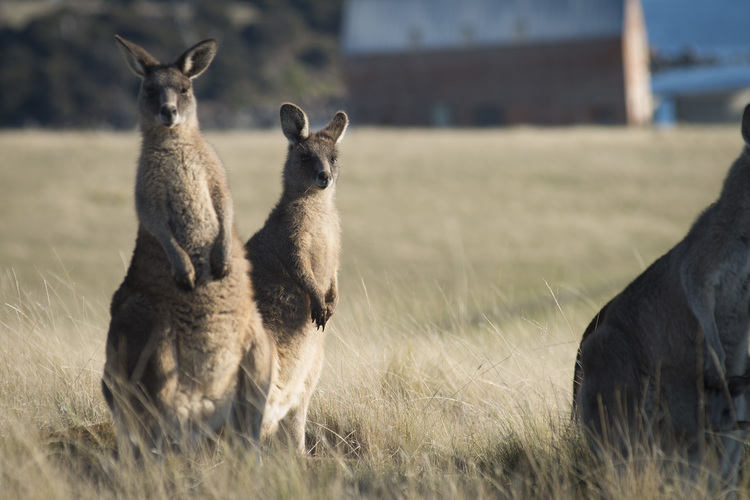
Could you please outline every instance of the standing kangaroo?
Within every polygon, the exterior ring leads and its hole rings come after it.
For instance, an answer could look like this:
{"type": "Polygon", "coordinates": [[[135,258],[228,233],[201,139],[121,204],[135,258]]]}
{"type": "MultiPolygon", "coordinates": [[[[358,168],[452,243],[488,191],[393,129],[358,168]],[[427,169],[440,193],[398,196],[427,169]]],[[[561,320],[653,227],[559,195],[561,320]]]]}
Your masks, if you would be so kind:
{"type": "Polygon", "coordinates": [[[142,79],[139,104],[142,144],[136,179],[135,198],[139,225],[136,244],[126,277],[112,300],[102,391],[116,421],[119,444],[152,445],[193,443],[198,437],[214,435],[230,418],[242,436],[258,441],[266,397],[272,374],[272,347],[255,304],[249,276],[250,266],[241,241],[234,231],[232,202],[223,165],[200,133],[191,81],[205,71],[218,50],[216,40],[206,40],[188,49],[173,64],[161,64],[140,46],[116,36],[116,41],[131,70],[142,79]]]}
{"type": "MultiPolygon", "coordinates": [[[[710,416],[722,411],[711,391],[726,391],[727,382],[745,374],[748,363],[748,335],[750,320],[750,109],[748,105],[742,118],[743,151],[728,172],[719,198],[697,218],[685,238],[648,268],[600,311],[585,331],[577,359],[574,386],[576,405],[584,424],[602,444],[616,445],[626,454],[636,444],[656,445],[664,449],[686,449],[691,464],[698,464],[703,456],[704,434],[712,424],[705,416],[706,403],[710,416]]],[[[732,482],[736,477],[738,435],[720,437],[717,448],[723,479],[732,482]]],[[[736,421],[747,421],[750,410],[745,397],[734,397],[732,403],[736,421]]]]}
{"type": "Polygon", "coordinates": [[[263,426],[263,435],[275,434],[279,427],[299,453],[305,453],[305,428],[309,402],[321,372],[324,356],[325,327],[338,302],[337,278],[340,248],[340,232],[339,217],[334,202],[335,189],[339,171],[337,160],[337,144],[341,141],[348,124],[347,114],[339,111],[325,128],[311,134],[307,116],[299,107],[288,103],[281,106],[280,114],[282,129],[289,142],[288,153],[283,173],[283,189],[281,197],[262,228],[246,244],[252,267],[251,275],[257,303],[266,329],[272,338],[277,356],[275,360],[275,380],[270,389],[263,426]]]}

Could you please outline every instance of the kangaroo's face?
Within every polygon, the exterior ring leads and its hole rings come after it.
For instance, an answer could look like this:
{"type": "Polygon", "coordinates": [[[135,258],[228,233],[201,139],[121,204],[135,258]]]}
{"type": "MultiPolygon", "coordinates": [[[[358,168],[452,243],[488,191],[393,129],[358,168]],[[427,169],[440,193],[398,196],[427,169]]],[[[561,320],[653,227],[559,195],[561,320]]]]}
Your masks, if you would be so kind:
{"type": "Polygon", "coordinates": [[[316,133],[310,133],[308,117],[299,107],[286,102],[282,107],[280,112],[282,129],[289,142],[289,148],[287,160],[284,171],[284,179],[285,187],[299,193],[307,193],[325,190],[334,186],[338,177],[339,168],[337,161],[337,145],[341,140],[348,125],[348,117],[341,111],[336,114],[328,125],[316,133]]]}
{"type": "Polygon", "coordinates": [[[217,51],[217,41],[210,39],[199,43],[185,51],[175,62],[167,65],[160,63],[143,48],[118,36],[115,36],[118,45],[132,71],[143,79],[139,99],[139,109],[142,123],[174,128],[196,117],[196,102],[193,92],[192,80],[204,72],[209,66],[217,51]]]}
{"type": "Polygon", "coordinates": [[[192,81],[181,72],[171,67],[150,70],[143,79],[139,99],[140,115],[147,119],[152,119],[154,123],[170,128],[175,127],[185,122],[188,117],[196,116],[196,102],[193,94],[192,81]]]}
{"type": "Polygon", "coordinates": [[[290,147],[285,173],[285,180],[287,185],[293,186],[298,190],[307,191],[311,189],[324,190],[334,185],[338,177],[337,151],[335,145],[327,141],[321,141],[314,137],[290,147]]]}

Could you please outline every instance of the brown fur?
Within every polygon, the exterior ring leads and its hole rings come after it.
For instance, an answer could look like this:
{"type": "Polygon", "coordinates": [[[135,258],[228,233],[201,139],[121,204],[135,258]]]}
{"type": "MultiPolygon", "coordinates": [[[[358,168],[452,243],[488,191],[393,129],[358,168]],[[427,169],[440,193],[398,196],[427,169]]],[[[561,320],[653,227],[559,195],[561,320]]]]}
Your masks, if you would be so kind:
{"type": "Polygon", "coordinates": [[[322,368],[326,325],[338,302],[337,273],[339,264],[340,238],[339,216],[334,203],[336,181],[338,177],[337,144],[341,139],[348,123],[346,113],[338,112],[327,126],[316,133],[310,133],[308,119],[302,110],[291,104],[283,104],[280,114],[283,131],[290,143],[284,170],[282,195],[263,227],[247,243],[248,255],[252,265],[252,280],[265,328],[273,339],[276,352],[276,379],[270,391],[263,426],[263,435],[273,435],[279,426],[298,452],[305,453],[305,428],[308,405],[322,368]]]}
{"type": "MultiPolygon", "coordinates": [[[[726,381],[745,374],[748,363],[748,332],[750,328],[750,155],[750,109],[748,105],[743,116],[742,133],[746,146],[727,174],[720,197],[699,216],[684,239],[647,269],[601,310],[585,331],[581,344],[574,380],[577,408],[586,427],[602,444],[618,446],[624,454],[640,444],[674,450],[686,450],[691,464],[699,463],[705,448],[704,434],[727,405],[711,395],[726,393],[726,381]]],[[[735,479],[738,452],[743,436],[721,436],[717,451],[720,457],[722,478],[732,483],[735,479]]],[[[750,413],[745,396],[732,399],[735,420],[746,421],[750,413]]]]}
{"type": "Polygon", "coordinates": [[[139,228],[134,252],[125,280],[112,298],[103,390],[117,424],[119,443],[133,442],[137,449],[143,439],[149,447],[166,441],[180,446],[216,432],[231,418],[242,435],[258,441],[264,404],[271,378],[272,348],[255,305],[244,246],[233,228],[232,203],[223,166],[211,147],[203,140],[198,123],[191,81],[208,67],[216,51],[216,41],[206,40],[187,50],[174,64],[161,65],[141,47],[118,37],[117,42],[132,70],[143,79],[139,102],[142,143],[135,192],[139,228]]]}

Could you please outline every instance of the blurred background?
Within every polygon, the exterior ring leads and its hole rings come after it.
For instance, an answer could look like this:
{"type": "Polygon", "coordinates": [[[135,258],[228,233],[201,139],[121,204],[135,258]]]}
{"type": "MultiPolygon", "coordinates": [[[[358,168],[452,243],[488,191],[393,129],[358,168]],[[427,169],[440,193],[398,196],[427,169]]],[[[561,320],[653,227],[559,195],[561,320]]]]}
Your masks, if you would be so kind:
{"type": "Polygon", "coordinates": [[[136,122],[134,94],[138,84],[118,54],[112,36],[117,33],[142,45],[165,62],[177,56],[182,49],[205,38],[216,37],[222,46],[211,70],[197,81],[203,128],[249,128],[276,125],[278,104],[288,100],[298,103],[314,116],[328,116],[334,109],[347,108],[355,124],[422,126],[497,126],[517,124],[558,125],[587,123],[627,125],[736,122],[750,96],[750,36],[745,26],[750,16],[750,2],[734,0],[199,0],[184,2],[163,0],[0,0],[0,127],[130,129],[136,122]]]}

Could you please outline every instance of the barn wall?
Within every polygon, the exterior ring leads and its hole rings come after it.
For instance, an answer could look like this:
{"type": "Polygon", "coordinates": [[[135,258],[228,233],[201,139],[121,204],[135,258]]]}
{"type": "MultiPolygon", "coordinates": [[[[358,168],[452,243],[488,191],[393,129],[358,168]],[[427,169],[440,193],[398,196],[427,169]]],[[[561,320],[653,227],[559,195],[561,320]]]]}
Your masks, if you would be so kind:
{"type": "Polygon", "coordinates": [[[412,126],[441,125],[473,126],[523,123],[549,125],[584,123],[626,123],[627,116],[624,97],[623,50],[621,39],[617,38],[456,50],[431,51],[350,57],[346,61],[346,75],[349,91],[349,107],[353,120],[358,123],[412,126]]]}
{"type": "Polygon", "coordinates": [[[464,47],[468,45],[491,47],[510,45],[516,43],[554,43],[565,40],[597,39],[618,36],[622,31],[624,20],[623,2],[638,0],[404,0],[345,0],[342,21],[342,50],[346,54],[400,53],[417,47],[421,50],[441,50],[464,47]]]}

